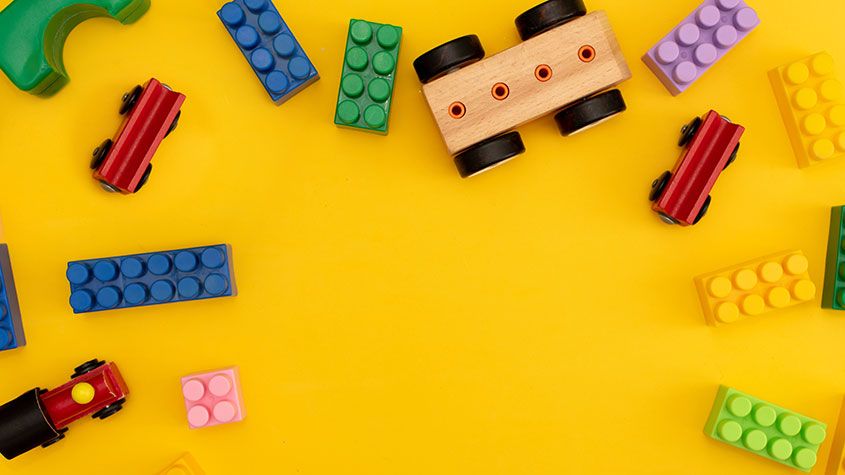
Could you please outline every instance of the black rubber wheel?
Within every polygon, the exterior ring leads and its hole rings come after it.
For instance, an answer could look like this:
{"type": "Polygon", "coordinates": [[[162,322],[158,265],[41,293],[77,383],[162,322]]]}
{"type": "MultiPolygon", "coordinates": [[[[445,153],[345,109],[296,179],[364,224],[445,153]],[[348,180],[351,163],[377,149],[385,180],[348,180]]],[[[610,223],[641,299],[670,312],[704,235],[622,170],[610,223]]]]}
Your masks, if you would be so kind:
{"type": "Polygon", "coordinates": [[[139,85],[130,91],[124,94],[121,101],[121,105],[119,109],[120,115],[124,115],[131,111],[144,89],[139,85]]]}
{"type": "Polygon", "coordinates": [[[670,171],[665,171],[661,176],[654,180],[651,186],[651,190],[649,194],[649,199],[652,203],[656,201],[661,197],[666,186],[671,178],[672,175],[670,171]]]}
{"type": "Polygon", "coordinates": [[[520,37],[524,41],[551,29],[564,24],[581,16],[586,15],[587,11],[583,0],[548,0],[524,12],[515,19],[515,23],[520,37]]]}
{"type": "Polygon", "coordinates": [[[626,105],[620,91],[615,89],[583,99],[568,106],[557,113],[554,118],[562,135],[569,136],[596,125],[626,110],[626,105]]]}
{"type": "Polygon", "coordinates": [[[91,371],[104,365],[105,362],[97,359],[93,359],[84,363],[78,367],[74,368],[74,372],[71,376],[71,380],[72,379],[85,374],[91,371]]]}
{"type": "Polygon", "coordinates": [[[699,117],[695,117],[692,121],[685,125],[681,129],[681,136],[678,142],[679,147],[683,147],[690,143],[697,132],[703,120],[699,117]]]}
{"type": "Polygon", "coordinates": [[[694,224],[698,224],[701,220],[707,213],[709,209],[711,202],[711,197],[709,194],[693,223],[694,224]]]}
{"type": "Polygon", "coordinates": [[[485,52],[477,35],[467,35],[447,42],[419,56],[413,63],[414,68],[420,81],[424,84],[428,83],[453,71],[478,61],[484,58],[485,52]]]}
{"type": "Polygon", "coordinates": [[[106,139],[93,151],[92,158],[90,164],[90,168],[94,170],[98,169],[100,167],[107,156],[113,144],[112,139],[106,139]]]}
{"type": "Polygon", "coordinates": [[[102,189],[110,193],[119,193],[120,189],[115,186],[110,184],[103,180],[100,180],[99,182],[102,189]]]}
{"type": "Polygon", "coordinates": [[[524,152],[525,148],[519,133],[514,131],[481,142],[463,151],[455,156],[454,160],[461,177],[466,178],[478,174],[504,162],[524,152]]]}
{"type": "Polygon", "coordinates": [[[169,136],[176,128],[178,124],[181,114],[181,110],[180,110],[175,117],[168,130],[165,135],[165,137],[169,136]]]}
{"type": "Polygon", "coordinates": [[[92,414],[92,419],[105,419],[113,415],[122,410],[125,399],[122,399],[92,414]]]}
{"type": "Polygon", "coordinates": [[[139,181],[139,182],[135,190],[135,192],[136,192],[140,191],[143,186],[148,182],[150,175],[152,171],[152,164],[150,163],[139,181]]]}
{"type": "Polygon", "coordinates": [[[723,170],[726,169],[736,160],[740,146],[739,142],[735,148],[723,169],[723,170]]]}
{"type": "Polygon", "coordinates": [[[68,428],[64,428],[59,431],[59,435],[53,439],[41,445],[42,448],[46,448],[60,441],[65,438],[65,434],[68,430],[68,428]]]}

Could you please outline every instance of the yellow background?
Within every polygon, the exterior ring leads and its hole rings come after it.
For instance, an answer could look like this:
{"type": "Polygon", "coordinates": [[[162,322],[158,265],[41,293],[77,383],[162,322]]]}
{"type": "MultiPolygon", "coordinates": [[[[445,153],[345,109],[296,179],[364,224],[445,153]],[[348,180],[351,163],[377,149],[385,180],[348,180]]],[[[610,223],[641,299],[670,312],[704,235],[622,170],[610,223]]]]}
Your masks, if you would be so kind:
{"type": "MultiPolygon", "coordinates": [[[[132,391],[123,412],[109,421],[79,421],[61,444],[0,463],[0,473],[155,473],[186,450],[211,474],[788,474],[790,469],[706,438],[701,430],[721,382],[827,422],[832,435],[845,387],[845,319],[813,303],[719,328],[705,326],[691,277],[783,249],[800,248],[811,258],[811,276],[821,288],[830,206],[845,203],[845,160],[799,171],[765,74],[774,67],[826,48],[838,61],[839,76],[845,78],[845,48],[841,27],[843,1],[754,0],[763,24],[682,96],[673,99],[638,58],[697,5],[697,1],[588,0],[588,8],[607,10],[635,77],[621,86],[630,110],[604,126],[571,138],[560,137],[550,117],[520,128],[528,152],[505,166],[471,180],[459,180],[424,101],[411,63],[419,54],[456,36],[477,32],[490,55],[518,43],[513,19],[533,1],[473,0],[276,2],[323,78],[280,107],[274,106],[215,15],[220,2],[153,0],[152,10],[136,24],[125,27],[104,18],[85,22],[71,34],[64,52],[72,82],[50,100],[33,97],[0,80],[0,202],[29,344],[21,350],[0,353],[0,402],[35,386],[55,387],[66,381],[73,367],[94,356],[118,362],[132,391]],[[233,244],[238,297],[74,316],[67,303],[66,261],[218,243],[233,244]],[[678,127],[712,107],[748,128],[738,161],[717,183],[709,216],[695,228],[668,227],[657,220],[645,199],[652,180],[676,162],[678,127]],[[92,180],[87,166],[92,148],[117,131],[120,94],[153,75],[187,95],[179,128],[159,149],[149,186],[136,196],[106,195],[92,180]],[[388,137],[338,129],[332,122],[349,17],[404,26],[396,91],[388,137]],[[188,429],[178,380],[185,373],[239,364],[248,416],[244,422],[193,431],[188,429]]],[[[823,473],[831,443],[828,437],[814,473],[823,473]]]]}

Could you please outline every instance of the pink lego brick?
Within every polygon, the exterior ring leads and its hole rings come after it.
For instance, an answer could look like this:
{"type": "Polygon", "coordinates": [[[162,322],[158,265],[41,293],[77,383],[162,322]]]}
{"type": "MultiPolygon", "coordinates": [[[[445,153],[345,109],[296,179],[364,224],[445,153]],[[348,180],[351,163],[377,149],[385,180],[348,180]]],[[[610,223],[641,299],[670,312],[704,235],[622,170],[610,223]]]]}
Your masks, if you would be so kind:
{"type": "Polygon", "coordinates": [[[193,429],[240,421],[246,416],[241,392],[237,366],[214,371],[189,375],[181,379],[182,392],[184,396],[189,426],[193,429]]]}
{"type": "Polygon", "coordinates": [[[760,23],[757,13],[742,0],[705,0],[701,5],[644,55],[642,59],[669,91],[676,96],[685,90],[760,23]]]}

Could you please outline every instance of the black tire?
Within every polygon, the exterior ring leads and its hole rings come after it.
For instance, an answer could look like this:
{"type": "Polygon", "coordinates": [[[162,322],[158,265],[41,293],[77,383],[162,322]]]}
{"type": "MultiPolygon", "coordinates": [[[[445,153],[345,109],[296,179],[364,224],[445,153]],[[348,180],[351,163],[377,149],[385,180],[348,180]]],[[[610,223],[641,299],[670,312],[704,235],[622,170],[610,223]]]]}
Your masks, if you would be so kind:
{"type": "Polygon", "coordinates": [[[708,195],[698,214],[696,218],[692,224],[694,225],[699,223],[701,220],[707,213],[709,209],[711,202],[711,197],[712,196],[708,195]]]}
{"type": "Polygon", "coordinates": [[[100,180],[99,182],[102,189],[110,193],[120,193],[120,189],[113,185],[108,183],[104,180],[100,180]]]}
{"type": "Polygon", "coordinates": [[[95,369],[105,365],[104,361],[96,359],[92,359],[75,368],[73,373],[70,378],[73,379],[77,377],[85,374],[94,370],[95,369]]]}
{"type": "Polygon", "coordinates": [[[59,431],[59,435],[53,439],[41,445],[42,448],[46,448],[60,441],[65,438],[65,434],[68,430],[68,428],[64,428],[59,431]]]}
{"type": "Polygon", "coordinates": [[[672,175],[670,171],[665,171],[661,176],[654,180],[651,186],[651,190],[649,194],[649,199],[652,203],[656,201],[661,197],[666,186],[671,178],[672,175]]]}
{"type": "Polygon", "coordinates": [[[488,139],[470,147],[455,156],[454,160],[461,177],[466,178],[478,174],[504,162],[524,152],[525,148],[519,133],[514,131],[488,139]]]}
{"type": "Polygon", "coordinates": [[[90,166],[91,170],[95,170],[100,167],[107,156],[113,144],[112,139],[106,139],[93,151],[90,166]]]}
{"type": "Polygon", "coordinates": [[[150,163],[139,181],[139,182],[135,190],[135,192],[136,192],[140,191],[143,186],[148,182],[150,175],[152,171],[152,164],[150,163]]]}
{"type": "Polygon", "coordinates": [[[620,90],[614,89],[578,101],[566,107],[557,113],[554,118],[562,135],[569,136],[596,125],[626,110],[626,106],[620,90]]]}
{"type": "Polygon", "coordinates": [[[121,410],[126,399],[122,399],[94,413],[91,417],[94,419],[105,419],[115,414],[121,410]]]}
{"type": "Polygon", "coordinates": [[[523,41],[527,40],[544,32],[573,20],[581,16],[586,15],[587,11],[583,0],[548,0],[524,12],[515,19],[515,23],[520,36],[523,41]]]}
{"type": "Polygon", "coordinates": [[[678,142],[679,147],[684,147],[691,142],[693,138],[697,132],[702,122],[701,117],[696,117],[691,121],[683,126],[682,125],[681,132],[681,136],[678,142]]]}
{"type": "Polygon", "coordinates": [[[479,61],[484,58],[485,52],[477,35],[467,35],[447,42],[421,55],[414,61],[413,65],[419,79],[424,84],[428,83],[453,71],[479,61]]]}
{"type": "Polygon", "coordinates": [[[723,170],[726,169],[736,160],[740,146],[740,143],[738,143],[735,148],[723,169],[723,170]]]}
{"type": "Polygon", "coordinates": [[[168,130],[165,135],[165,137],[169,136],[176,128],[178,124],[181,114],[181,110],[180,110],[175,117],[168,130]]]}
{"type": "Polygon", "coordinates": [[[136,85],[131,91],[124,94],[121,101],[121,105],[119,109],[120,115],[125,115],[130,112],[136,103],[140,96],[143,91],[143,89],[140,85],[136,85]]]}

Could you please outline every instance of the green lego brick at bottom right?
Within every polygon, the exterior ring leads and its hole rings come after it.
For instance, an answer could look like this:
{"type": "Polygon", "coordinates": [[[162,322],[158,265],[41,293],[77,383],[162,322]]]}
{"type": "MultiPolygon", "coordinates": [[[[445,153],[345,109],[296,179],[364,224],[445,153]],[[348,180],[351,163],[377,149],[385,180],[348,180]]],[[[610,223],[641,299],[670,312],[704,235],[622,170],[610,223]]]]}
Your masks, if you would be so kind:
{"type": "Polygon", "coordinates": [[[843,222],[843,212],[845,206],[831,207],[831,213],[825,273],[822,300],[822,307],[837,310],[845,310],[845,246],[845,222],[843,222]]]}
{"type": "Polygon", "coordinates": [[[826,438],[826,424],[780,407],[726,386],[720,387],[704,430],[705,434],[714,439],[808,473],[816,464],[818,448],[826,438]]]}

